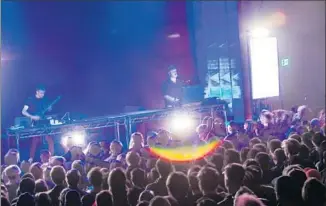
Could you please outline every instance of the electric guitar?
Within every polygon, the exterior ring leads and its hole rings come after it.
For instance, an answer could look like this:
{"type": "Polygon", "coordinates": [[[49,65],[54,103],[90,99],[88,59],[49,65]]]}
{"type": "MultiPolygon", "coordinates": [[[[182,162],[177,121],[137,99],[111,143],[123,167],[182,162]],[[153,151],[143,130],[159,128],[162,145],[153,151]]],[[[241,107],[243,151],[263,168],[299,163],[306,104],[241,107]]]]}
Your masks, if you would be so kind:
{"type": "Polygon", "coordinates": [[[47,118],[45,115],[52,107],[54,105],[61,99],[61,96],[59,96],[47,106],[40,112],[35,114],[36,116],[40,116],[40,119],[36,121],[34,120],[33,119],[31,123],[32,127],[37,125],[39,123],[43,124],[42,123],[42,122],[45,123],[45,122],[48,123],[48,119],[49,121],[52,117],[47,118]]]}
{"type": "Polygon", "coordinates": [[[38,114],[38,116],[43,117],[44,117],[45,113],[51,109],[49,108],[53,108],[51,107],[56,104],[61,98],[61,96],[59,96],[51,103],[38,114]]]}

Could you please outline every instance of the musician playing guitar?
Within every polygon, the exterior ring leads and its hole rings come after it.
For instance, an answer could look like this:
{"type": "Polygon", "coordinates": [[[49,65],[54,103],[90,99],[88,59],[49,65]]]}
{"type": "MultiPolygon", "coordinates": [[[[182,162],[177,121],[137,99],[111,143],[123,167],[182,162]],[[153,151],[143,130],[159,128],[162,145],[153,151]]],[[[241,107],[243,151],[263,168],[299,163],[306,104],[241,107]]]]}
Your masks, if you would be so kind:
{"type": "Polygon", "coordinates": [[[168,72],[169,78],[164,82],[163,87],[163,93],[166,107],[168,108],[173,107],[181,106],[182,91],[183,83],[182,81],[178,79],[178,75],[176,67],[172,66],[169,66],[168,68],[168,72]]]}
{"type": "MultiPolygon", "coordinates": [[[[41,121],[43,117],[42,117],[46,111],[51,111],[53,107],[49,106],[48,100],[45,96],[45,94],[46,90],[44,86],[39,86],[36,88],[36,92],[34,96],[28,98],[24,105],[22,112],[22,114],[26,117],[30,118],[32,121],[30,122],[34,122],[34,126],[37,126],[40,121],[41,121]]],[[[36,149],[36,147],[40,144],[42,140],[41,137],[33,137],[32,140],[32,145],[30,151],[30,157],[29,161],[33,161],[36,149]]],[[[49,149],[52,155],[54,151],[54,145],[52,137],[48,136],[44,137],[48,143],[49,149]]]]}

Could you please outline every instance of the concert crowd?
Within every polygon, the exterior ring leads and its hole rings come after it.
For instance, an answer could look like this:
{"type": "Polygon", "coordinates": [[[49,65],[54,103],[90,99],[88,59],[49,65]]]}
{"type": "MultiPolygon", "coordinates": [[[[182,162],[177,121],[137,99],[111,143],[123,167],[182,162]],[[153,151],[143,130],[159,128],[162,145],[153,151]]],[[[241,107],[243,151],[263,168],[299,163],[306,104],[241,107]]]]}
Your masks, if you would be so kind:
{"type": "Polygon", "coordinates": [[[223,118],[206,116],[196,130],[198,139],[202,144],[218,139],[222,144],[212,153],[200,159],[188,162],[172,162],[164,158],[160,158],[149,152],[148,148],[154,145],[159,145],[163,147],[171,147],[173,140],[169,132],[162,130],[148,134],[134,133],[131,137],[130,147],[127,152],[123,152],[122,144],[116,140],[109,142],[90,142],[86,149],[70,145],[66,154],[62,156],[56,156],[47,150],[42,150],[39,162],[20,161],[20,153],[15,149],[10,149],[5,156],[1,171],[1,206],[149,206],[262,206],[326,206],[326,147],[325,124],[325,110],[321,111],[318,117],[308,120],[309,109],[305,106],[299,106],[296,111],[278,110],[270,111],[262,110],[258,121],[247,120],[242,124],[230,121],[226,125],[223,118]]]}

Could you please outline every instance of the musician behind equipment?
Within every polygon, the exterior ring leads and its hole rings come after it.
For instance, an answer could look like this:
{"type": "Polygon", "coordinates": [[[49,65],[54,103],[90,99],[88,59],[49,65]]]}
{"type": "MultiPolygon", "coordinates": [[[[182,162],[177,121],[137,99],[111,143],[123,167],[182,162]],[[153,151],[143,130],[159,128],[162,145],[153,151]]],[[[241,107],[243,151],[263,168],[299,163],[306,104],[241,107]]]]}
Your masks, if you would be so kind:
{"type": "MultiPolygon", "coordinates": [[[[36,88],[36,94],[33,96],[28,98],[23,108],[22,113],[24,116],[36,121],[40,120],[41,117],[37,115],[40,114],[47,107],[49,103],[47,98],[45,97],[45,93],[46,91],[44,86],[40,86],[36,88]]],[[[48,109],[51,110],[52,108],[48,109]]]]}
{"type": "Polygon", "coordinates": [[[162,88],[165,102],[165,105],[167,108],[172,107],[181,106],[182,91],[183,83],[183,82],[178,79],[178,75],[176,67],[172,66],[169,66],[168,69],[168,73],[169,77],[164,83],[162,88]]]}
{"type": "MultiPolygon", "coordinates": [[[[41,115],[43,110],[48,106],[48,101],[45,95],[46,90],[44,86],[39,86],[36,88],[36,92],[34,96],[28,98],[24,105],[22,112],[24,116],[29,118],[34,121],[34,126],[37,126],[42,117],[39,115],[41,115]]],[[[33,137],[32,140],[32,144],[30,152],[30,157],[29,161],[32,161],[34,157],[37,145],[41,143],[41,137],[33,137]]],[[[53,154],[54,150],[54,147],[52,138],[48,136],[45,138],[48,143],[49,147],[49,151],[53,154]]],[[[52,108],[48,108],[47,111],[52,110],[52,108]]]]}

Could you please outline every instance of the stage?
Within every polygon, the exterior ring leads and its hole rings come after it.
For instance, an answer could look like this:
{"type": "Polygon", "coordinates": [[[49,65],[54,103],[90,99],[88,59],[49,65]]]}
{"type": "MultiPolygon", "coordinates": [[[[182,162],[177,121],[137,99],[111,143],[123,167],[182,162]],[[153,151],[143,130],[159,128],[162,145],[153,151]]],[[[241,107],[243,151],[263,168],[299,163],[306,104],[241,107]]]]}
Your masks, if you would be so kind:
{"type": "Polygon", "coordinates": [[[120,140],[124,137],[123,142],[126,142],[128,147],[130,135],[133,133],[133,125],[140,123],[154,121],[163,120],[181,113],[186,114],[199,121],[206,115],[214,116],[218,113],[223,115],[226,120],[227,118],[226,110],[224,105],[219,105],[203,106],[199,103],[187,105],[177,108],[173,108],[154,110],[149,110],[125,113],[118,115],[112,115],[90,118],[79,120],[73,120],[67,121],[60,125],[56,125],[16,129],[10,128],[7,131],[8,145],[11,138],[15,139],[17,149],[20,149],[20,140],[23,139],[39,136],[55,136],[62,135],[69,132],[82,129],[87,131],[110,127],[114,128],[114,133],[115,139],[120,140]],[[125,129],[124,136],[120,135],[121,128],[125,129]]]}

